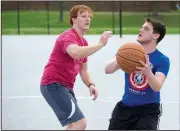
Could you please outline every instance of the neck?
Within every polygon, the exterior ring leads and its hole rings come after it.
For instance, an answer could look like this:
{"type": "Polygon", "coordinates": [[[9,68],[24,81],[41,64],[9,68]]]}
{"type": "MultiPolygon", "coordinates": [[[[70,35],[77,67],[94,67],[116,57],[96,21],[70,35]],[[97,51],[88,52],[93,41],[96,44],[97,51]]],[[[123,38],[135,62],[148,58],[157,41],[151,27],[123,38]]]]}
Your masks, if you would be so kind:
{"type": "Polygon", "coordinates": [[[76,26],[77,25],[73,25],[73,27],[76,31],[80,37],[84,37],[83,36],[85,33],[85,31],[84,31],[76,26]]]}
{"type": "Polygon", "coordinates": [[[145,49],[147,54],[149,54],[155,51],[156,49],[156,43],[152,42],[148,43],[141,43],[141,44],[144,48],[145,49]]]}

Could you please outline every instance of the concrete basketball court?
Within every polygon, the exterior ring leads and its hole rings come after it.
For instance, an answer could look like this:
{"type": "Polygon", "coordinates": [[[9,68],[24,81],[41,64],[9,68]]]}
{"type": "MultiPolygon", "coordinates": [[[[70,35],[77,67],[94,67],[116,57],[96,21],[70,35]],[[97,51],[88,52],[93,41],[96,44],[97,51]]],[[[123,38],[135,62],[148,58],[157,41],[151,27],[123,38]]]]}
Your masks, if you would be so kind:
{"type": "MultiPolygon", "coordinates": [[[[2,39],[2,130],[54,130],[65,129],[60,124],[53,111],[45,101],[41,94],[39,85],[43,70],[44,67],[47,62],[51,51],[54,45],[54,42],[58,35],[27,35],[23,36],[11,35],[7,36],[3,34],[2,39]]],[[[88,121],[87,129],[107,130],[111,113],[115,105],[121,98],[124,92],[124,73],[120,70],[113,74],[108,75],[104,73],[104,69],[106,62],[115,55],[118,48],[124,43],[130,41],[135,41],[137,36],[135,35],[123,35],[123,39],[118,36],[120,35],[114,35],[110,39],[108,43],[103,49],[89,57],[89,62],[88,66],[92,80],[93,80],[99,90],[99,96],[96,101],[92,101],[87,88],[81,81],[79,76],[77,77],[74,90],[80,107],[88,121]]],[[[169,57],[171,64],[168,76],[161,91],[161,95],[163,106],[163,113],[160,119],[160,130],[176,130],[180,129],[179,122],[180,124],[179,115],[179,67],[179,44],[180,46],[179,35],[166,35],[164,39],[158,44],[158,49],[169,57]]],[[[98,42],[100,37],[99,35],[86,35],[85,37],[90,45],[98,42]]]]}

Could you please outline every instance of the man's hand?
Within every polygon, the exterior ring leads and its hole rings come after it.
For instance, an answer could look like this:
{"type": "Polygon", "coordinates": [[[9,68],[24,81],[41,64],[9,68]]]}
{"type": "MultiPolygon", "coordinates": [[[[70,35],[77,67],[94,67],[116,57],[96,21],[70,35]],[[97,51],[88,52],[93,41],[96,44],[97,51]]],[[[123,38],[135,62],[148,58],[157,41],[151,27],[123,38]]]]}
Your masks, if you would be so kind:
{"type": "Polygon", "coordinates": [[[93,85],[92,84],[89,88],[90,95],[93,96],[93,100],[96,100],[98,96],[98,92],[97,88],[93,85]]]}
{"type": "Polygon", "coordinates": [[[151,71],[149,67],[149,56],[147,55],[145,55],[146,61],[146,63],[142,62],[144,61],[139,61],[140,64],[141,62],[142,67],[136,67],[136,69],[137,69],[145,75],[147,76],[151,71]]]}
{"type": "Polygon", "coordinates": [[[99,44],[102,44],[100,45],[105,46],[107,44],[109,37],[113,36],[112,35],[112,31],[104,31],[102,35],[101,36],[99,44]]]}

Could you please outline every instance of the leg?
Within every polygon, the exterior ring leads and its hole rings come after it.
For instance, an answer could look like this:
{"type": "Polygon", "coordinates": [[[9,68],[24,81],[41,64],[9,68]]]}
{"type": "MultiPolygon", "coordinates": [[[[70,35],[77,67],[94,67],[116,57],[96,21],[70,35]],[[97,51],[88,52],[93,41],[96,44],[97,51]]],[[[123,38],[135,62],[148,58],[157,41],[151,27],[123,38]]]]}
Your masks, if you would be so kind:
{"type": "Polygon", "coordinates": [[[158,115],[147,115],[149,116],[145,116],[141,118],[140,119],[138,122],[138,124],[135,129],[136,130],[157,130],[158,128],[157,129],[158,123],[158,115]]]}
{"type": "Polygon", "coordinates": [[[77,102],[73,91],[70,90],[63,86],[64,85],[54,83],[46,86],[41,86],[41,92],[47,102],[53,110],[56,115],[62,126],[64,126],[68,125],[67,128],[71,127],[80,129],[84,129],[86,126],[86,122],[83,114],[79,108],[77,104],[77,102]],[[78,125],[78,127],[75,126],[78,125]],[[76,123],[77,121],[77,125],[76,123]],[[81,127],[80,125],[81,123],[81,127]]]}
{"type": "Polygon", "coordinates": [[[137,119],[137,118],[132,116],[132,108],[125,106],[122,102],[118,102],[115,107],[113,111],[112,116],[110,120],[110,124],[109,125],[108,130],[124,130],[129,129],[132,125],[137,119]]]}
{"type": "Polygon", "coordinates": [[[159,123],[159,119],[161,115],[161,112],[162,108],[160,104],[151,104],[147,106],[145,106],[143,110],[145,111],[138,121],[136,126],[135,129],[138,130],[157,130],[158,128],[159,123]]]}
{"type": "Polygon", "coordinates": [[[87,122],[85,118],[82,119],[67,125],[66,128],[66,130],[85,130],[87,125],[87,122]]]}

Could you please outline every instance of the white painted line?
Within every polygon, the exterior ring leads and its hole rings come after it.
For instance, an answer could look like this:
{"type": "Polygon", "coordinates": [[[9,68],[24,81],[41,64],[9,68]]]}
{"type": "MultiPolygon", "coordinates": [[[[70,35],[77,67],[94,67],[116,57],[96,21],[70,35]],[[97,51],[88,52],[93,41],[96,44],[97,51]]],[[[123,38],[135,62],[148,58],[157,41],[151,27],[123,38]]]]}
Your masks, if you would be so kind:
{"type": "MultiPolygon", "coordinates": [[[[119,97],[119,99],[116,97],[98,97],[97,101],[106,102],[115,103],[119,101],[120,99],[119,97]]],[[[8,97],[2,97],[2,99],[22,99],[33,98],[37,99],[35,98],[43,98],[43,96],[10,96],[8,97]]],[[[180,102],[178,100],[176,101],[162,100],[161,99],[161,103],[172,103],[176,104],[180,102]]],[[[92,100],[92,97],[78,96],[80,97],[75,97],[78,99],[92,100]]]]}
{"type": "Polygon", "coordinates": [[[9,97],[2,97],[2,99],[18,99],[31,98],[44,98],[41,96],[11,96],[9,97]]]}
{"type": "Polygon", "coordinates": [[[110,119],[112,117],[102,116],[86,116],[90,119],[100,119],[98,118],[103,119],[110,119]]]}

